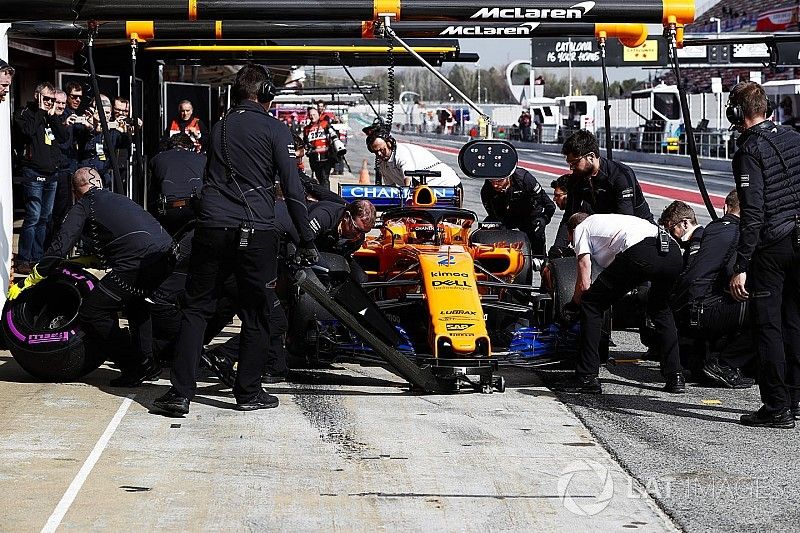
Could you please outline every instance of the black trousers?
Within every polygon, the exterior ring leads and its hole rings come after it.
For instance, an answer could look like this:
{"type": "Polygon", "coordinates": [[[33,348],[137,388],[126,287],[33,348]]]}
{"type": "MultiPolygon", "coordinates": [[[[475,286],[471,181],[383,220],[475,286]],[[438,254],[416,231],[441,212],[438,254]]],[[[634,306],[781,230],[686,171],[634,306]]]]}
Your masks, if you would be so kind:
{"type": "Polygon", "coordinates": [[[123,371],[133,369],[141,365],[148,359],[153,359],[153,332],[149,305],[145,300],[170,274],[172,267],[171,254],[167,253],[153,264],[135,271],[113,271],[104,277],[82,303],[79,313],[79,318],[88,335],[87,339],[90,349],[97,350],[108,360],[112,360],[118,364],[123,371]],[[118,312],[125,309],[129,323],[130,335],[126,335],[119,327],[118,312]]]}
{"type": "MultiPolygon", "coordinates": [[[[683,335],[696,339],[696,346],[703,356],[706,341],[710,341],[710,351],[721,364],[734,368],[744,368],[756,358],[748,312],[749,307],[748,302],[738,302],[726,294],[701,298],[675,311],[679,332],[683,335]]],[[[698,361],[698,369],[704,361],[698,361]]]]}
{"type": "Polygon", "coordinates": [[[781,412],[800,399],[798,388],[800,384],[800,253],[793,247],[791,234],[768,247],[757,249],[753,255],[747,274],[747,285],[750,296],[750,308],[752,313],[755,343],[759,361],[759,382],[761,398],[766,410],[771,413],[781,412]]]}
{"type": "MultiPolygon", "coordinates": [[[[269,290],[266,304],[269,308],[269,343],[264,371],[271,374],[282,374],[288,372],[287,353],[284,344],[284,335],[288,327],[286,315],[274,290],[269,290]]],[[[239,360],[240,340],[241,335],[237,334],[215,348],[215,352],[219,355],[234,361],[239,360]]]]}
{"type": "Polygon", "coordinates": [[[184,207],[182,208],[168,208],[164,214],[159,213],[156,218],[168,233],[173,236],[188,223],[196,218],[196,213],[189,207],[184,207]]]}
{"type": "Polygon", "coordinates": [[[672,311],[668,305],[671,289],[682,268],[682,259],[679,245],[671,241],[669,252],[663,256],[658,253],[657,238],[647,238],[617,255],[610,265],[599,275],[582,297],[581,312],[581,325],[576,373],[581,376],[598,376],[600,363],[599,348],[603,323],[603,316],[613,303],[645,281],[651,282],[647,307],[647,312],[655,326],[654,343],[661,355],[661,372],[665,375],[681,371],[676,327],[672,311]]]}
{"type": "Polygon", "coordinates": [[[310,160],[310,165],[313,175],[321,186],[330,191],[330,176],[333,165],[333,161],[329,159],[320,161],[314,160],[310,160]]]}
{"type": "Polygon", "coordinates": [[[278,239],[275,231],[255,231],[250,238],[247,248],[239,248],[239,228],[198,228],[194,234],[184,305],[171,378],[172,384],[181,396],[192,400],[196,391],[196,371],[203,344],[207,323],[216,310],[219,297],[227,279],[233,273],[237,284],[237,312],[242,322],[239,363],[234,393],[238,403],[250,401],[261,391],[261,379],[266,357],[265,347],[269,341],[267,292],[275,283],[278,248],[278,239]]]}

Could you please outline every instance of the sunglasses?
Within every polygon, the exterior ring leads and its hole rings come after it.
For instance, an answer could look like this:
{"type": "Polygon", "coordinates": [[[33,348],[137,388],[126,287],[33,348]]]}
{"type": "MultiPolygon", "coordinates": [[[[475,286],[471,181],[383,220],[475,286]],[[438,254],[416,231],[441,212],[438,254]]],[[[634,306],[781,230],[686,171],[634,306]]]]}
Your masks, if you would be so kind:
{"type": "Polygon", "coordinates": [[[580,156],[580,157],[572,159],[566,159],[566,162],[570,168],[571,168],[581,161],[583,159],[589,156],[594,154],[590,152],[590,153],[585,154],[580,156]]]}
{"type": "Polygon", "coordinates": [[[51,97],[45,96],[42,95],[41,97],[44,102],[55,102],[55,97],[51,97]]]}
{"type": "Polygon", "coordinates": [[[80,94],[70,94],[69,93],[68,98],[73,99],[79,99],[84,95],[80,94]]]}

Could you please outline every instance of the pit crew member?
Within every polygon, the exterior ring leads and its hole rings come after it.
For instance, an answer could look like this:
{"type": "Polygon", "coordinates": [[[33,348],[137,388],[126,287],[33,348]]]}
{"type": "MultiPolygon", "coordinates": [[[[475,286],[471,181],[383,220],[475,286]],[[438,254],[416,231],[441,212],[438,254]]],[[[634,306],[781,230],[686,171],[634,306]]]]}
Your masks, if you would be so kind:
{"type": "Polygon", "coordinates": [[[683,250],[683,254],[684,268],[688,264],[691,259],[699,250],[701,241],[704,231],[704,227],[698,224],[695,212],[689,205],[679,200],[675,200],[664,209],[659,219],[658,224],[664,227],[670,234],[680,245],[683,250]]]}
{"type": "Polygon", "coordinates": [[[440,172],[440,176],[427,177],[427,184],[431,186],[454,187],[462,185],[460,179],[453,169],[441,161],[427,149],[421,146],[409,143],[400,143],[392,136],[380,128],[376,128],[367,136],[366,143],[368,150],[376,155],[377,167],[384,184],[391,185],[408,186],[412,185],[412,178],[404,176],[404,172],[411,171],[429,170],[440,172]]]}
{"type": "Polygon", "coordinates": [[[207,159],[205,155],[196,152],[193,140],[187,134],[179,133],[169,139],[170,149],[156,155],[150,162],[151,190],[151,203],[156,213],[156,217],[170,234],[174,235],[184,225],[196,217],[192,204],[200,194],[207,159]]]}

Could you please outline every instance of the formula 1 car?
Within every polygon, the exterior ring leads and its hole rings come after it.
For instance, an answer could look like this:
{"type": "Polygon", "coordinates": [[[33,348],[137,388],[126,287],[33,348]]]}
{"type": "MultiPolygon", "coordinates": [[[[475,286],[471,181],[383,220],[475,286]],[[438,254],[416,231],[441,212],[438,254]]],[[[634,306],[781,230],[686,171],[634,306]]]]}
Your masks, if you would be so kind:
{"type": "MultiPolygon", "coordinates": [[[[532,284],[533,272],[541,268],[543,260],[532,256],[525,233],[479,222],[475,212],[460,208],[460,192],[457,188],[427,187],[423,173],[416,173],[423,183],[413,188],[341,185],[340,192],[346,200],[369,197],[383,211],[377,236],[369,236],[352,260],[366,273],[367,281],[358,285],[349,279],[347,262],[339,258],[326,276],[319,277],[331,295],[356,297],[371,318],[363,323],[423,368],[431,368],[435,376],[457,390],[463,383],[486,392],[505,389],[503,379],[493,375],[499,364],[538,366],[561,360],[575,349],[575,329],[561,328],[556,319],[572,294],[575,281],[575,259],[557,260],[551,267],[555,286],[562,289],[551,294],[532,284]]],[[[290,302],[289,350],[311,362],[330,362],[345,359],[376,362],[378,358],[358,334],[322,309],[317,301],[298,290],[290,302]]]]}

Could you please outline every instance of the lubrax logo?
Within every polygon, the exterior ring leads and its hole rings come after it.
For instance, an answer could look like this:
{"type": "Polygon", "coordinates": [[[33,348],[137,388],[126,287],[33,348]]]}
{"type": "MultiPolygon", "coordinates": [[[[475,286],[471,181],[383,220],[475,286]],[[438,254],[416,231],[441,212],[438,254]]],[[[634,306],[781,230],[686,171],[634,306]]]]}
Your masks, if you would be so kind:
{"type": "Polygon", "coordinates": [[[469,276],[467,273],[461,272],[436,271],[431,273],[431,277],[459,277],[468,278],[469,276]]]}
{"type": "Polygon", "coordinates": [[[466,281],[460,280],[433,280],[432,283],[432,287],[446,286],[447,287],[469,287],[469,285],[466,281]]]}
{"type": "Polygon", "coordinates": [[[521,7],[507,8],[493,7],[495,8],[483,7],[469,18],[492,19],[545,19],[556,20],[579,19],[583,18],[587,13],[595,7],[595,1],[584,1],[576,4],[568,8],[525,8],[521,7]]]}
{"type": "Polygon", "coordinates": [[[473,324],[465,323],[446,323],[446,331],[463,331],[468,329],[473,326],[473,324]]]}
{"type": "Polygon", "coordinates": [[[457,315],[474,316],[478,314],[474,311],[462,310],[444,310],[446,311],[441,311],[440,314],[445,315],[457,315]]]}
{"type": "Polygon", "coordinates": [[[440,32],[439,36],[456,36],[460,35],[467,36],[529,36],[541,24],[537,22],[527,22],[516,26],[494,27],[470,26],[449,26],[440,32]]]}

